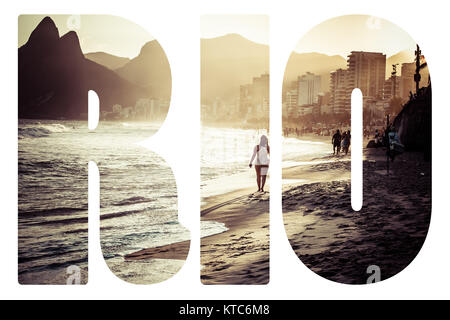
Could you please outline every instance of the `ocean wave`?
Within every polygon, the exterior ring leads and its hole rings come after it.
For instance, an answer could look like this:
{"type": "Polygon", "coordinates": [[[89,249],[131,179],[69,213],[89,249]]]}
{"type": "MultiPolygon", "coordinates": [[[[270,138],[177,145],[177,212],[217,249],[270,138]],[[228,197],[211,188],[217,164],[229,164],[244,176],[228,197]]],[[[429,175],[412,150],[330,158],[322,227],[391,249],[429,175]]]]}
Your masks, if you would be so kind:
{"type": "Polygon", "coordinates": [[[57,133],[68,132],[69,130],[68,128],[61,124],[51,124],[45,125],[39,124],[39,125],[27,127],[19,128],[18,133],[18,137],[19,139],[28,138],[35,138],[44,137],[48,136],[53,133],[57,133]]]}
{"type": "Polygon", "coordinates": [[[88,218],[87,216],[85,217],[80,217],[63,219],[51,220],[45,220],[37,222],[32,222],[26,224],[29,226],[40,226],[55,225],[53,226],[62,225],[81,224],[88,223],[88,218]]]}
{"type": "Polygon", "coordinates": [[[86,211],[89,209],[86,207],[82,208],[60,207],[58,208],[54,208],[46,209],[35,211],[23,211],[19,210],[19,217],[24,217],[28,218],[33,217],[40,217],[59,216],[70,215],[76,213],[83,212],[81,211],[86,211]]]}
{"type": "Polygon", "coordinates": [[[140,196],[134,196],[136,197],[131,197],[120,201],[113,204],[115,206],[121,206],[135,204],[141,203],[152,202],[156,200],[140,196]]]}
{"type": "MultiPolygon", "coordinates": [[[[101,214],[100,217],[101,220],[106,220],[115,218],[119,218],[125,216],[136,214],[139,214],[147,212],[150,208],[146,208],[144,209],[130,210],[126,211],[116,212],[104,214],[101,214]]],[[[151,208],[151,210],[159,210],[165,208],[163,207],[153,207],[155,208],[151,208]]]]}

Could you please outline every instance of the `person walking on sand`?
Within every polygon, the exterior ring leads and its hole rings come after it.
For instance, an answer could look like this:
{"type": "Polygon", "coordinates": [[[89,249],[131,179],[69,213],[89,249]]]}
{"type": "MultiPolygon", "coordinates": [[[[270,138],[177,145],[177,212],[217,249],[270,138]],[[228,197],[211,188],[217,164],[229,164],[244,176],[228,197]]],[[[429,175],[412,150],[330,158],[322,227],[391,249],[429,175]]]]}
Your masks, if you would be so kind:
{"type": "Polygon", "coordinates": [[[337,129],[335,134],[333,135],[332,139],[333,151],[333,155],[339,155],[341,145],[341,141],[342,137],[340,133],[339,129],[337,129]]]}
{"type": "Polygon", "coordinates": [[[344,132],[342,136],[342,149],[346,156],[348,154],[350,143],[350,131],[346,132],[344,132]]]}
{"type": "Polygon", "coordinates": [[[260,143],[254,147],[253,154],[250,161],[249,165],[250,169],[256,156],[255,167],[258,190],[257,192],[264,192],[264,187],[266,180],[270,160],[269,158],[270,152],[270,148],[268,144],[268,138],[263,134],[260,139],[260,143]]]}

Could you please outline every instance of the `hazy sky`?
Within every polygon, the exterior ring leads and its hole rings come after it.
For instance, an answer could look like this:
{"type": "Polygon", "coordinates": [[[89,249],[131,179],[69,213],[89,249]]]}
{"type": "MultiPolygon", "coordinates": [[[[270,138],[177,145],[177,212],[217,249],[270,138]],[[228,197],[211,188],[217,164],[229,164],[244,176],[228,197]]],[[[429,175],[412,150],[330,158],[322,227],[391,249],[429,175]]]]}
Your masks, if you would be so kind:
{"type": "Polygon", "coordinates": [[[305,35],[298,43],[295,51],[300,52],[315,52],[324,53],[330,55],[339,55],[346,57],[352,50],[357,51],[368,51],[381,52],[385,53],[388,57],[402,50],[415,50],[416,42],[405,32],[397,26],[385,20],[363,15],[349,15],[328,20],[318,25],[306,33],[305,35]]]}
{"type": "MultiPolygon", "coordinates": [[[[106,15],[83,15],[79,16],[63,15],[50,15],[57,27],[61,36],[73,29],[78,35],[83,53],[102,51],[119,56],[133,58],[138,55],[142,46],[153,38],[147,31],[136,24],[125,19],[118,17],[106,15]]],[[[21,15],[18,20],[19,26],[18,43],[19,47],[25,43],[34,29],[46,15],[21,15]]]]}
{"type": "Polygon", "coordinates": [[[246,38],[254,42],[269,45],[269,17],[266,15],[201,15],[201,38],[212,38],[221,36],[232,33],[237,33],[246,38]]]}

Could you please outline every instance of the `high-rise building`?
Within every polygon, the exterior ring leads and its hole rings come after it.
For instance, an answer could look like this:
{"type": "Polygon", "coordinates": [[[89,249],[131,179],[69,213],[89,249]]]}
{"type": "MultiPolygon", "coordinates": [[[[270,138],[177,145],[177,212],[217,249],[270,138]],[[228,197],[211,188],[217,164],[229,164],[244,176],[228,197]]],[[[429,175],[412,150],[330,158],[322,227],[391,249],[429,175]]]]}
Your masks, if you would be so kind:
{"type": "Polygon", "coordinates": [[[324,92],[326,93],[321,93],[318,98],[319,113],[321,114],[326,113],[331,113],[332,111],[331,100],[331,96],[330,92],[324,92]]]}
{"type": "Polygon", "coordinates": [[[403,63],[401,67],[401,74],[399,86],[400,93],[399,94],[402,99],[406,100],[409,98],[410,92],[415,94],[415,87],[414,76],[416,67],[415,62],[410,62],[412,63],[403,63]]]}
{"type": "Polygon", "coordinates": [[[241,85],[240,87],[239,108],[239,114],[241,117],[245,117],[248,113],[251,105],[251,87],[250,83],[245,85],[241,85]]]}
{"type": "Polygon", "coordinates": [[[351,94],[354,88],[360,88],[365,102],[370,101],[382,100],[384,92],[386,67],[386,55],[374,52],[352,51],[347,60],[348,65],[348,69],[339,69],[331,73],[330,81],[331,101],[330,101],[334,114],[351,113],[351,94]]]}
{"type": "Polygon", "coordinates": [[[349,95],[354,88],[359,88],[364,96],[371,99],[382,99],[385,80],[386,66],[386,55],[382,53],[357,51],[352,51],[347,60],[349,73],[348,86],[349,95]]]}
{"type": "Polygon", "coordinates": [[[319,94],[318,99],[318,104],[321,105],[326,105],[330,103],[331,96],[330,92],[327,92],[319,94]]]}
{"type": "Polygon", "coordinates": [[[269,78],[269,74],[264,74],[259,77],[254,77],[251,84],[243,85],[240,86],[240,92],[239,107],[240,115],[243,116],[250,115],[251,117],[264,118],[268,118],[269,85],[270,81],[269,78]],[[260,113],[266,113],[264,114],[255,114],[259,112],[260,113]]]}
{"type": "Polygon", "coordinates": [[[395,97],[400,97],[400,83],[401,78],[398,76],[391,76],[389,79],[385,80],[383,96],[384,100],[389,100],[395,97]],[[394,88],[395,90],[395,95],[394,92],[394,88]]]}
{"type": "MultiPolygon", "coordinates": [[[[416,71],[416,65],[415,61],[410,63],[403,63],[401,68],[400,89],[400,97],[405,100],[409,100],[410,91],[414,95],[416,90],[416,85],[414,79],[414,75],[416,71]]],[[[420,82],[419,87],[425,87],[428,85],[429,77],[429,72],[428,67],[426,67],[420,70],[421,79],[420,82]]],[[[422,55],[421,63],[425,63],[425,59],[422,55]]]]}
{"type": "Polygon", "coordinates": [[[321,76],[308,72],[304,75],[298,77],[298,82],[297,86],[298,92],[298,106],[302,107],[303,106],[312,105],[318,103],[318,97],[321,90],[321,76]]]}
{"type": "Polygon", "coordinates": [[[332,107],[332,112],[336,114],[341,114],[346,112],[350,112],[350,96],[348,92],[349,70],[339,69],[331,73],[330,82],[330,91],[331,95],[330,100],[330,104],[332,107]]]}
{"type": "Polygon", "coordinates": [[[297,117],[298,115],[298,91],[297,89],[293,89],[286,92],[286,99],[285,103],[286,105],[286,109],[288,117],[297,117]]]}
{"type": "Polygon", "coordinates": [[[400,97],[405,100],[409,99],[409,93],[415,93],[416,89],[416,84],[414,81],[414,75],[416,72],[416,64],[415,62],[412,62],[408,63],[402,63],[402,74],[400,80],[400,97]]]}

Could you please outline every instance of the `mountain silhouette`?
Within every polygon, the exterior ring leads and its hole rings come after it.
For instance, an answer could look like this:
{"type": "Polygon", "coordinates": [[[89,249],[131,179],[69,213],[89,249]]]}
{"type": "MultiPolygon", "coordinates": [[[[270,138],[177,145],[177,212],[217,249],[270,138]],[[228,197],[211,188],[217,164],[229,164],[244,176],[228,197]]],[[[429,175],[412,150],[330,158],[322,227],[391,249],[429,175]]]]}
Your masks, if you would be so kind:
{"type": "Polygon", "coordinates": [[[64,119],[87,119],[88,105],[87,95],[89,90],[93,90],[98,94],[100,102],[100,111],[110,111],[115,103],[124,106],[134,106],[138,99],[148,97],[148,92],[142,88],[120,77],[114,72],[103,66],[85,58],[81,50],[77,32],[71,31],[61,37],[55,24],[51,18],[46,16],[32,32],[26,44],[18,49],[18,73],[19,87],[18,92],[19,110],[19,118],[64,119]]]}
{"type": "Polygon", "coordinates": [[[233,99],[239,96],[240,85],[248,84],[252,82],[253,77],[257,77],[265,73],[269,72],[269,47],[266,45],[255,43],[237,34],[229,34],[221,37],[206,39],[201,39],[201,99],[204,104],[210,103],[217,97],[226,100],[233,99]]]}
{"type": "Polygon", "coordinates": [[[317,75],[321,75],[321,91],[324,92],[329,91],[330,79],[330,72],[334,71],[340,68],[347,69],[347,62],[342,56],[338,55],[331,56],[319,53],[301,53],[293,52],[290,57],[287,64],[284,76],[284,85],[289,85],[291,81],[297,80],[298,77],[309,72],[313,73],[317,75]]]}
{"type": "Polygon", "coordinates": [[[120,57],[103,52],[92,52],[84,55],[85,57],[86,58],[97,63],[106,67],[109,69],[114,70],[119,68],[123,66],[130,61],[130,58],[120,57]]]}
{"type": "Polygon", "coordinates": [[[146,43],[141,49],[139,55],[121,67],[116,69],[115,72],[123,78],[146,89],[152,97],[166,98],[170,98],[171,94],[171,84],[172,82],[170,66],[164,51],[156,39],[146,43]]]}

